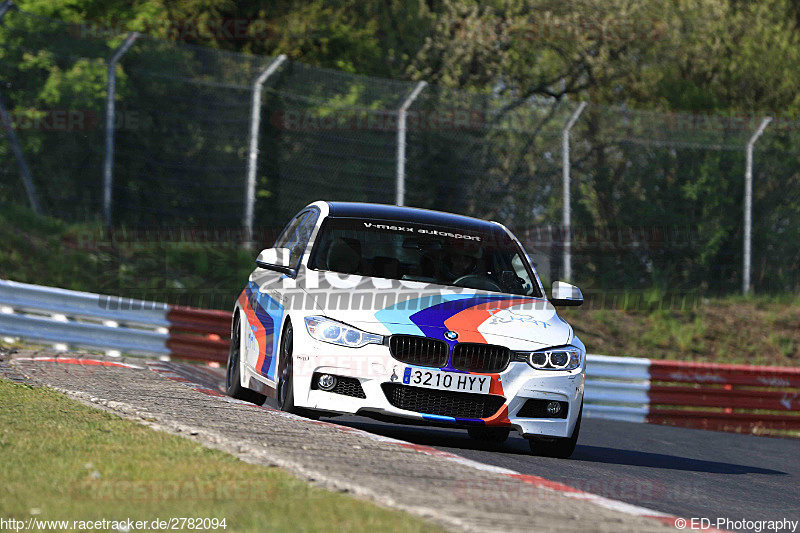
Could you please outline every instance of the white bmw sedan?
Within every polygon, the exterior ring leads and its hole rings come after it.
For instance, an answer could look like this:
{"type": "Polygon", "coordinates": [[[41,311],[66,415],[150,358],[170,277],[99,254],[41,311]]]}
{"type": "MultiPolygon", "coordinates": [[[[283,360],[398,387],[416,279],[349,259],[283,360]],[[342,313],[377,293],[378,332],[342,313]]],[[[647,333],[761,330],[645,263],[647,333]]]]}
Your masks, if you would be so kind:
{"type": "Polygon", "coordinates": [[[231,397],[261,403],[271,396],[282,410],[306,416],[353,414],[405,423],[464,427],[472,438],[502,443],[513,429],[529,440],[533,454],[568,458],[574,450],[580,430],[586,365],[585,348],[568,324],[557,314],[555,306],[579,305],[584,301],[577,287],[555,281],[549,299],[525,251],[513,234],[499,223],[433,211],[374,204],[315,202],[302,210],[288,224],[272,248],[263,250],[233,312],[232,339],[227,368],[227,392],[231,397]]]}

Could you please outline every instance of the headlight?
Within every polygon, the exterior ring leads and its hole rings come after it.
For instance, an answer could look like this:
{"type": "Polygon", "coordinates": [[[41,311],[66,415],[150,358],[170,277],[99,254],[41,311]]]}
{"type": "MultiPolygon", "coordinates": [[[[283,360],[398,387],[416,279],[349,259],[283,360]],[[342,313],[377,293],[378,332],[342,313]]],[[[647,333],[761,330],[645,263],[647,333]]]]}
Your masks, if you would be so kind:
{"type": "Polygon", "coordinates": [[[315,339],[321,341],[348,347],[356,348],[361,347],[367,344],[383,344],[383,336],[368,333],[339,322],[334,321],[323,317],[313,316],[305,318],[305,323],[308,333],[315,339]]]}
{"type": "Polygon", "coordinates": [[[571,346],[552,348],[531,352],[515,352],[515,360],[527,362],[533,368],[539,370],[573,370],[580,367],[583,355],[579,348],[571,346]]]}

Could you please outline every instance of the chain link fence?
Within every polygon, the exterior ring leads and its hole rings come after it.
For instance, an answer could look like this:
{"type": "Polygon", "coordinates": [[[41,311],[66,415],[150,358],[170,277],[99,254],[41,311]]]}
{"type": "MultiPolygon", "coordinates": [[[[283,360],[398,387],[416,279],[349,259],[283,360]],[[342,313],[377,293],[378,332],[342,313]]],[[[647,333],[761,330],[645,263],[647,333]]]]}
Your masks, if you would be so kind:
{"type": "MultiPolygon", "coordinates": [[[[404,179],[404,205],[448,211],[501,221],[522,236],[546,280],[564,274],[563,180],[562,135],[578,103],[545,99],[514,99],[490,92],[482,94],[428,85],[414,94],[417,82],[373,78],[285,60],[263,83],[252,223],[261,227],[278,227],[303,206],[317,199],[394,203],[398,200],[398,171],[404,179]],[[400,131],[401,109],[406,103],[404,149],[400,131]]],[[[745,147],[761,119],[690,113],[658,113],[589,104],[570,131],[572,278],[598,292],[622,289],[734,292],[741,288],[745,147]]],[[[113,226],[162,226],[240,227],[245,223],[253,85],[275,58],[240,54],[139,36],[116,64],[111,210],[113,226]]],[[[14,143],[20,147],[43,213],[71,222],[103,222],[108,64],[127,35],[109,35],[11,9],[0,21],[0,94],[5,105],[0,141],[0,202],[30,205],[14,143]]],[[[754,147],[753,284],[757,292],[797,292],[800,260],[800,144],[795,121],[773,123],[754,147]]]]}

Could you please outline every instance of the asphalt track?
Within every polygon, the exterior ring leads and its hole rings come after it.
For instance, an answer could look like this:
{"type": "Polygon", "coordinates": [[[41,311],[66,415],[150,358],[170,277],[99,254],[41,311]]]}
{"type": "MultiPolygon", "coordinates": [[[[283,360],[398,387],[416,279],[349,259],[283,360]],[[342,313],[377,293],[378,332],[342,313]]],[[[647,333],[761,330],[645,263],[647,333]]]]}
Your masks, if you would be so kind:
{"type": "MultiPolygon", "coordinates": [[[[425,447],[431,447],[477,462],[556,482],[597,495],[684,518],[708,518],[715,527],[717,518],[740,520],[800,520],[800,441],[660,426],[585,419],[577,449],[569,461],[531,456],[526,442],[515,434],[501,446],[471,441],[464,430],[388,424],[358,417],[335,417],[332,422],[425,447]]],[[[221,402],[222,371],[178,363],[146,363],[133,359],[139,370],[48,363],[32,358],[21,366],[26,375],[39,382],[75,391],[84,390],[100,398],[146,410],[148,418],[161,411],[163,420],[196,425],[200,434],[205,430],[230,437],[241,447],[246,440],[254,440],[256,452],[266,446],[289,457],[318,464],[316,445],[330,453],[335,440],[357,438],[325,427],[286,420],[259,409],[221,402]],[[174,374],[171,381],[142,367],[156,368],[160,365],[174,374]],[[253,428],[266,424],[269,433],[253,432],[253,428]],[[298,438],[307,444],[298,449],[298,438]]],[[[361,483],[377,483],[383,491],[397,461],[409,465],[405,484],[419,484],[427,500],[448,499],[453,487],[461,491],[453,501],[470,501],[477,507],[506,509],[522,505],[525,512],[544,517],[558,500],[542,501],[537,513],[537,495],[524,491],[524,483],[499,483],[491,475],[434,461],[401,447],[376,442],[349,446],[346,440],[338,444],[345,460],[329,465],[353,476],[370,461],[361,483]],[[458,479],[446,492],[436,495],[442,481],[431,484],[430,468],[444,468],[439,477],[450,475],[458,479]],[[515,499],[514,490],[523,490],[515,499]]],[[[623,531],[652,530],[652,525],[633,518],[616,524],[598,507],[594,529],[623,531]]],[[[550,529],[559,523],[565,530],[585,529],[578,512],[568,524],[544,520],[550,529]]],[[[11,379],[23,378],[17,373],[0,359],[0,373],[11,379]]],[[[412,497],[401,490],[394,497],[412,497]]],[[[722,524],[724,529],[742,529],[728,525],[722,524]]]]}
{"type": "MultiPolygon", "coordinates": [[[[524,532],[539,531],[574,533],[656,533],[674,527],[676,517],[579,491],[548,480],[473,461],[457,455],[336,424],[314,421],[229,398],[220,393],[221,373],[205,367],[168,362],[26,349],[11,353],[0,352],[0,373],[5,379],[52,387],[82,402],[137,421],[149,427],[190,438],[206,446],[225,451],[249,463],[285,469],[303,479],[329,489],[354,494],[382,505],[416,514],[452,530],[479,533],[490,531],[524,532]]],[[[268,504],[284,495],[267,495],[255,505],[268,504]]],[[[117,480],[107,476],[104,480],[113,485],[117,480]]]]}
{"type": "Polygon", "coordinates": [[[464,430],[393,425],[358,417],[336,417],[330,421],[418,444],[430,446],[480,462],[539,476],[603,496],[686,518],[710,518],[713,526],[717,518],[736,520],[800,520],[800,441],[794,440],[653,425],[589,419],[584,419],[578,447],[570,460],[544,458],[530,455],[527,442],[514,433],[502,446],[471,441],[464,430]]]}

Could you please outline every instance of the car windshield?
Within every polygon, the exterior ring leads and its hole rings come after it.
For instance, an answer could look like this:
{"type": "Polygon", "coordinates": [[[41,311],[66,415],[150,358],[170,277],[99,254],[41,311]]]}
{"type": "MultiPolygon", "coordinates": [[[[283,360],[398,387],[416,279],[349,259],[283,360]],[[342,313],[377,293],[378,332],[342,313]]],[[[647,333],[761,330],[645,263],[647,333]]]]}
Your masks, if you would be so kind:
{"type": "Polygon", "coordinates": [[[422,225],[409,222],[380,221],[345,218],[328,218],[323,225],[313,249],[309,263],[311,269],[332,271],[340,273],[431,283],[529,296],[541,296],[517,244],[500,228],[491,232],[422,225]]]}

